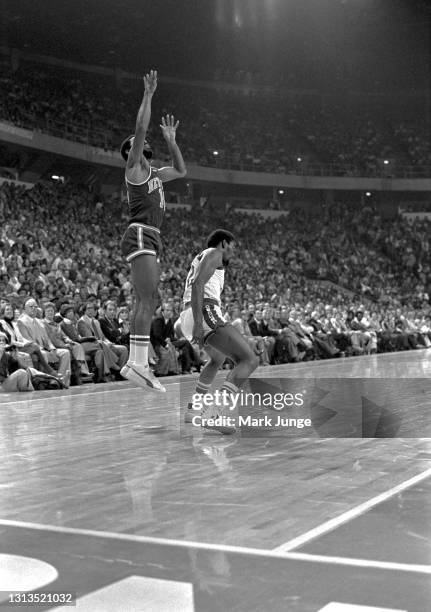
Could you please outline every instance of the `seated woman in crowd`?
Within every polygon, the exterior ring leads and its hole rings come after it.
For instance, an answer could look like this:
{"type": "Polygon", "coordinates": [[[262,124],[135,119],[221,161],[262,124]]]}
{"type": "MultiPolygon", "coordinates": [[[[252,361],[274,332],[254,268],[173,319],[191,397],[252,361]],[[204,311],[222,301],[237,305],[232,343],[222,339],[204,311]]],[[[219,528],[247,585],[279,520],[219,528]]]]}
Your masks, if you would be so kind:
{"type": "Polygon", "coordinates": [[[51,367],[37,344],[23,338],[15,322],[15,313],[11,303],[7,303],[0,308],[0,331],[5,335],[7,344],[16,347],[16,356],[19,364],[24,368],[33,366],[37,369],[53,376],[57,376],[57,372],[51,367]]]}
{"type": "Polygon", "coordinates": [[[6,345],[6,335],[0,332],[0,382],[2,390],[8,393],[18,391],[23,392],[34,391],[34,388],[31,382],[31,377],[28,370],[20,367],[18,361],[17,349],[6,345]]]}

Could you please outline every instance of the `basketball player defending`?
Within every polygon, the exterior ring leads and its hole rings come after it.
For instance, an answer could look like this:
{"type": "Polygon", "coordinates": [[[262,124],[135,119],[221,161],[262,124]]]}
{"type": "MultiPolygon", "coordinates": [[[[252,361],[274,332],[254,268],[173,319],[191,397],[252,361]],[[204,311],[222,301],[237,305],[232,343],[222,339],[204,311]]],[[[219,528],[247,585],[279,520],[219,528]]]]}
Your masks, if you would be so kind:
{"type": "Polygon", "coordinates": [[[148,351],[151,321],[158,302],[159,267],[158,258],[161,249],[160,230],[165,210],[163,183],[185,176],[186,169],[182,155],[176,142],[176,132],[179,122],[175,122],[173,115],[164,116],[160,126],[172,159],[172,166],[158,169],[151,165],[152,150],[146,136],[150,121],[152,97],[157,87],[157,71],[151,70],[144,78],[144,95],[137,117],[135,134],[129,137],[122,143],[121,154],[126,163],[125,177],[129,211],[129,225],[121,241],[121,251],[131,265],[131,280],[134,288],[135,304],[130,324],[130,354],[128,362],[121,370],[122,376],[145,388],[165,393],[165,389],[154,376],[148,366],[148,351]]]}
{"type": "MultiPolygon", "coordinates": [[[[225,357],[229,357],[235,364],[234,369],[230,371],[220,391],[235,394],[258,365],[258,359],[238,330],[225,320],[220,310],[220,299],[224,284],[225,269],[234,251],[234,235],[227,230],[217,229],[207,239],[207,248],[194,258],[186,280],[184,296],[184,309],[181,314],[181,329],[188,340],[195,341],[204,346],[209,358],[200,375],[196,392],[203,394],[207,393],[225,357]]],[[[212,426],[211,428],[227,434],[236,432],[234,427],[212,426]]],[[[221,407],[220,413],[212,413],[211,418],[225,415],[221,407]]],[[[191,422],[190,416],[191,408],[187,408],[186,421],[191,422]]]]}

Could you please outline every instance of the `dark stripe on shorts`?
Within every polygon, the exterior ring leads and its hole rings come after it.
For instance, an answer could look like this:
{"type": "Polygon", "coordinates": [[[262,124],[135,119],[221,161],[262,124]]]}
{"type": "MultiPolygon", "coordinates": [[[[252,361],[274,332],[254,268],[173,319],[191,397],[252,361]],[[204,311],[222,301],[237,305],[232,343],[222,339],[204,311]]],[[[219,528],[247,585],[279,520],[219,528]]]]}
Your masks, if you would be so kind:
{"type": "Polygon", "coordinates": [[[210,329],[214,330],[221,326],[225,325],[225,321],[220,317],[216,311],[214,304],[204,304],[203,309],[203,317],[205,322],[210,329]]]}

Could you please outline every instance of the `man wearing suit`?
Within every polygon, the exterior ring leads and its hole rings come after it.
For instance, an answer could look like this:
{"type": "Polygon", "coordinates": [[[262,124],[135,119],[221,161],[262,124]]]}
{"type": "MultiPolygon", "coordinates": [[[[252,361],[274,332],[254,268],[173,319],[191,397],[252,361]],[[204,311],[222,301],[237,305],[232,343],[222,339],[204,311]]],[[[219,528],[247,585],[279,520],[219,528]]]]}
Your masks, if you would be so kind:
{"type": "MultiPolygon", "coordinates": [[[[154,318],[151,325],[150,336],[150,341],[159,360],[158,366],[164,362],[168,356],[169,351],[172,355],[172,349],[179,349],[182,373],[189,373],[194,359],[194,353],[191,345],[186,338],[176,338],[175,334],[173,318],[173,309],[171,305],[167,303],[163,305],[160,315],[154,318]]],[[[170,369],[171,373],[176,373],[175,370],[170,369]]],[[[160,367],[157,367],[156,372],[157,374],[160,367]]]]}
{"type": "Polygon", "coordinates": [[[276,339],[281,331],[271,326],[270,315],[269,311],[266,309],[262,310],[258,309],[255,312],[255,317],[257,324],[257,329],[253,327],[259,336],[263,338],[268,357],[270,363],[273,363],[276,339]]]}
{"type": "Polygon", "coordinates": [[[79,384],[92,380],[93,376],[88,369],[84,350],[80,343],[75,342],[68,338],[60,326],[55,320],[55,305],[51,302],[44,303],[44,313],[45,317],[42,322],[49,338],[53,345],[58,348],[68,349],[71,355],[72,377],[74,384],[79,384]]]}
{"type": "Polygon", "coordinates": [[[55,348],[48,336],[43,324],[36,316],[37,304],[35,298],[28,298],[24,304],[24,313],[18,318],[17,323],[18,328],[24,340],[36,343],[40,348],[48,363],[58,363],[58,374],[65,386],[68,387],[70,382],[71,364],[70,350],[62,348],[55,348]]]}
{"type": "MultiPolygon", "coordinates": [[[[315,342],[313,336],[303,328],[299,319],[298,318],[298,313],[293,309],[288,315],[286,327],[292,335],[292,337],[299,352],[307,354],[307,358],[313,358],[315,354],[315,342]]],[[[304,358],[305,354],[301,357],[304,358]]]]}
{"type": "Polygon", "coordinates": [[[72,341],[81,345],[85,353],[85,359],[93,359],[96,367],[97,374],[96,383],[105,382],[105,377],[110,374],[109,367],[107,366],[103,351],[97,340],[93,336],[89,337],[85,337],[80,335],[77,328],[75,309],[71,304],[64,304],[59,311],[62,318],[60,327],[65,335],[72,341]]]}
{"type": "Polygon", "coordinates": [[[118,371],[124,366],[128,358],[128,351],[126,347],[114,343],[107,339],[101,329],[99,321],[95,317],[96,308],[94,303],[90,301],[85,304],[85,312],[78,321],[77,328],[80,335],[86,337],[93,337],[99,341],[103,350],[105,357],[108,361],[108,365],[111,370],[118,371]]]}
{"type": "Polygon", "coordinates": [[[307,323],[314,328],[313,334],[316,343],[323,358],[334,357],[340,354],[340,350],[336,347],[335,343],[330,334],[326,332],[321,321],[319,319],[319,313],[315,311],[311,313],[311,317],[307,323]]]}
{"type": "Polygon", "coordinates": [[[106,338],[113,343],[118,345],[129,346],[130,333],[125,333],[121,330],[119,322],[116,316],[116,304],[111,299],[105,302],[103,310],[105,315],[99,319],[101,329],[106,338]]]}
{"type": "Polygon", "coordinates": [[[258,322],[256,319],[255,315],[255,311],[249,313],[249,316],[247,322],[250,329],[251,334],[254,336],[259,336],[258,329],[258,322]]]}

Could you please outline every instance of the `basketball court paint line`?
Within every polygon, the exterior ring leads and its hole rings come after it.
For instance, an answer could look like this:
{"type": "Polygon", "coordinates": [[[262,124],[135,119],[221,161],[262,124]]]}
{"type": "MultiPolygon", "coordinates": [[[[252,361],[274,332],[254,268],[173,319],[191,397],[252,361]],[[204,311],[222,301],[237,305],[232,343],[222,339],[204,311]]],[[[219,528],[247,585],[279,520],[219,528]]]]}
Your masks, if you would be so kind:
{"type": "MultiPolygon", "coordinates": [[[[427,609],[431,596],[430,577],[413,572],[389,571],[367,567],[335,566],[329,563],[316,563],[310,558],[299,560],[299,554],[292,553],[297,558],[269,557],[201,549],[101,538],[91,538],[87,536],[9,527],[1,527],[0,551],[9,554],[18,554],[40,559],[58,569],[59,578],[43,590],[54,592],[73,592],[80,598],[133,576],[192,584],[196,610],[214,611],[227,610],[234,612],[260,612],[267,609],[273,612],[316,612],[331,602],[345,602],[352,605],[423,612],[427,609]]],[[[43,610],[57,608],[59,604],[50,604],[43,610]]],[[[13,610],[0,604],[0,610],[13,610]]],[[[136,610],[146,610],[148,606],[143,605],[136,610]]]]}
{"type": "Polygon", "coordinates": [[[349,557],[353,549],[356,556],[365,559],[417,564],[431,564],[431,479],[426,479],[376,506],[364,514],[301,547],[301,551],[310,554],[318,554],[342,556],[349,557]]]}
{"type": "Polygon", "coordinates": [[[354,605],[345,603],[335,602],[331,602],[317,612],[409,612],[405,610],[389,608],[374,607],[358,605],[354,605]]]}
{"type": "MultiPolygon", "coordinates": [[[[137,611],[141,609],[145,601],[145,610],[153,612],[165,612],[170,609],[176,612],[194,612],[193,585],[189,583],[151,578],[134,575],[116,582],[78,598],[73,609],[79,612],[104,612],[137,611]]],[[[53,612],[70,612],[70,606],[62,606],[53,609],[53,612]]]]}
{"type": "Polygon", "coordinates": [[[42,588],[57,579],[58,573],[56,569],[51,565],[37,558],[25,557],[18,555],[0,554],[0,602],[6,601],[6,591],[30,591],[42,588]]]}
{"type": "Polygon", "coordinates": [[[288,552],[273,550],[250,548],[231,545],[221,545],[192,541],[171,539],[84,529],[10,520],[0,519],[0,526],[20,528],[42,532],[51,532],[60,534],[81,536],[168,547],[183,548],[213,552],[217,552],[246,555],[266,558],[339,565],[350,567],[372,568],[380,570],[414,573],[425,575],[431,575],[431,566],[427,565],[384,562],[367,559],[360,559],[295,552],[288,552]]]}
{"type": "MultiPolygon", "coordinates": [[[[1,400],[4,396],[0,393],[0,405],[5,407],[28,403],[30,401],[40,402],[44,400],[59,400],[67,398],[75,398],[86,397],[96,395],[118,393],[124,393],[125,389],[131,390],[136,389],[142,389],[145,394],[145,389],[137,385],[126,385],[126,381],[122,382],[112,383],[116,385],[120,384],[124,385],[120,388],[97,388],[90,392],[84,392],[80,393],[78,387],[74,387],[69,391],[77,391],[73,393],[68,393],[69,389],[64,391],[66,392],[61,395],[44,395],[46,396],[35,395],[26,399],[7,401],[2,402],[1,400]]],[[[149,395],[148,399],[154,400],[158,397],[162,398],[166,397],[166,394],[157,394],[149,392],[147,393],[151,393],[151,398],[149,395]]],[[[166,386],[171,387],[179,386],[181,382],[173,381],[166,386]]],[[[109,385],[110,383],[104,383],[109,385]]]]}
{"type": "Polygon", "coordinates": [[[290,552],[327,533],[336,529],[345,523],[354,519],[365,513],[372,508],[412,486],[430,477],[431,477],[431,467],[423,472],[403,482],[380,494],[353,508],[334,518],[329,520],[301,535],[273,549],[276,552],[290,552]]]}

